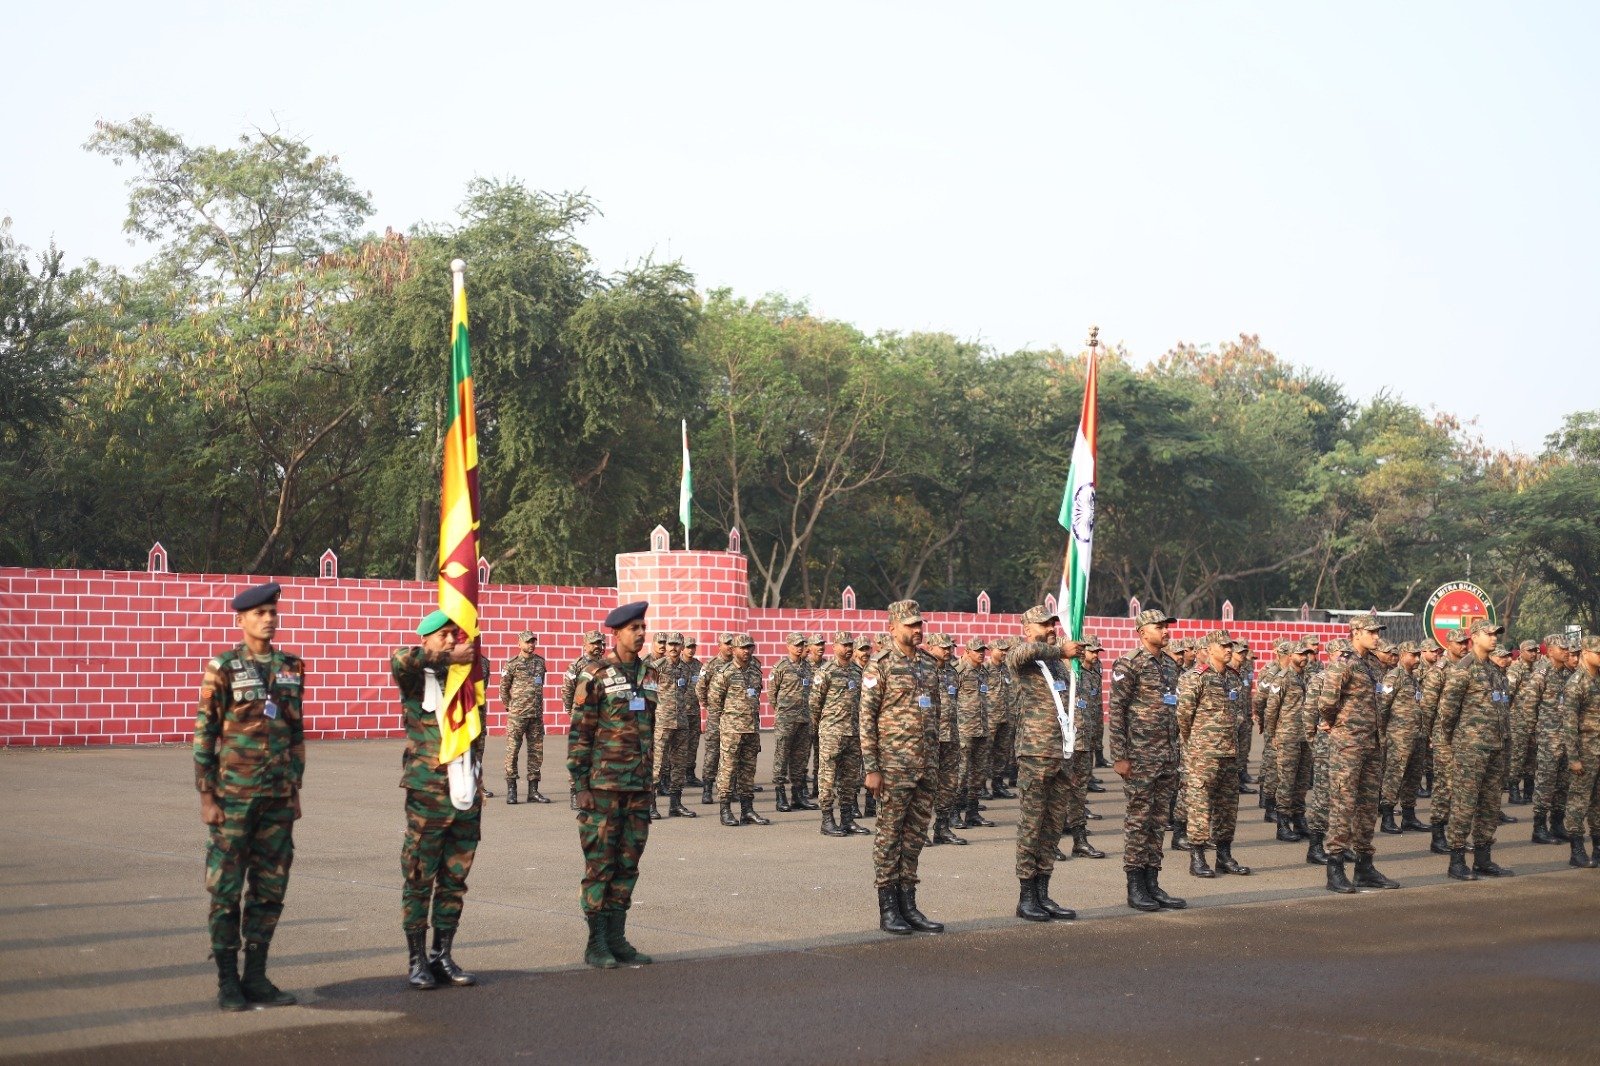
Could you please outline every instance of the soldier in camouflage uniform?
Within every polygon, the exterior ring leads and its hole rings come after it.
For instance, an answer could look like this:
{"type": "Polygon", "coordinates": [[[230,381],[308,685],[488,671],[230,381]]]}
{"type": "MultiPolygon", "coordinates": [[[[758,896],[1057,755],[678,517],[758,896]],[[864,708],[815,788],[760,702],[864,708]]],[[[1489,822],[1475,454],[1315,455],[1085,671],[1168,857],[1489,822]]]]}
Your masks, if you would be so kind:
{"type": "Polygon", "coordinates": [[[929,845],[954,844],[964,845],[968,842],[952,833],[951,822],[958,791],[960,763],[960,746],[958,728],[957,683],[955,664],[951,659],[954,642],[948,634],[933,634],[927,638],[924,652],[935,661],[934,682],[939,692],[941,713],[936,723],[936,748],[934,814],[929,845]]]}
{"type": "Polygon", "coordinates": [[[858,723],[862,671],[854,657],[854,642],[850,633],[841,631],[834,635],[834,658],[820,665],[814,674],[810,697],[813,726],[820,740],[819,801],[822,811],[821,834],[827,836],[869,835],[870,831],[855,823],[855,799],[863,776],[858,723]],[[834,814],[835,802],[840,813],[836,822],[834,814]]]}
{"type": "MultiPolygon", "coordinates": [[[[1236,708],[1239,719],[1236,725],[1237,763],[1239,770],[1238,790],[1242,794],[1259,794],[1257,789],[1249,787],[1258,780],[1247,771],[1251,744],[1251,709],[1256,677],[1254,658],[1248,641],[1239,640],[1235,645],[1233,655],[1233,667],[1240,680],[1240,699],[1236,708]]],[[[1265,771],[1265,760],[1263,760],[1263,774],[1265,771]]]]}
{"type": "Polygon", "coordinates": [[[1574,654],[1564,636],[1556,635],[1556,639],[1546,641],[1546,661],[1525,680],[1521,695],[1535,701],[1536,769],[1533,796],[1533,843],[1558,844],[1568,839],[1563,825],[1570,783],[1569,759],[1575,754],[1567,747],[1567,732],[1561,698],[1581,655],[1574,654]]]}
{"type": "Polygon", "coordinates": [[[993,823],[982,816],[978,802],[983,777],[989,762],[988,743],[992,669],[986,661],[987,644],[980,638],[971,638],[956,667],[956,707],[960,754],[958,774],[958,796],[952,825],[965,828],[993,827],[993,823]]]}
{"type": "Polygon", "coordinates": [[[680,691],[683,700],[682,715],[685,722],[686,736],[684,743],[686,768],[685,787],[691,790],[704,787],[704,781],[696,775],[701,727],[701,702],[699,696],[699,679],[706,665],[696,657],[698,640],[691,634],[686,637],[681,662],[684,684],[680,691]]]}
{"type": "Polygon", "coordinates": [[[682,796],[686,784],[689,758],[688,743],[692,696],[687,667],[682,658],[684,639],[682,632],[674,632],[668,635],[666,659],[657,673],[659,697],[656,709],[655,740],[656,777],[665,776],[668,782],[669,816],[695,818],[696,813],[684,806],[682,796]]]}
{"type": "Polygon", "coordinates": [[[551,802],[539,791],[544,747],[543,690],[547,667],[545,659],[536,652],[538,638],[532,631],[524,630],[519,637],[520,653],[508,663],[502,675],[499,692],[507,714],[505,772],[508,805],[518,804],[517,757],[525,740],[527,745],[528,802],[545,803],[551,802]]]}
{"type": "MultiPolygon", "coordinates": [[[[1175,733],[1176,752],[1178,764],[1172,808],[1168,821],[1172,831],[1171,848],[1177,851],[1188,851],[1190,847],[1187,836],[1187,760],[1182,738],[1175,733]]],[[[1193,669],[1195,657],[1189,638],[1181,638],[1170,643],[1166,652],[1176,662],[1180,679],[1193,669]]]]}
{"type": "Polygon", "coordinates": [[[1451,671],[1457,668],[1467,656],[1468,634],[1459,627],[1449,635],[1445,649],[1445,656],[1437,675],[1424,678],[1423,696],[1424,716],[1429,725],[1429,751],[1431,755],[1432,779],[1430,786],[1430,820],[1433,837],[1430,847],[1435,853],[1448,855],[1449,851],[1445,836],[1451,808],[1451,783],[1450,746],[1440,734],[1438,708],[1440,698],[1451,671]]]}
{"type": "Polygon", "coordinates": [[[720,746],[717,785],[721,824],[730,827],[744,824],[767,825],[771,821],[755,813],[753,804],[756,763],[760,749],[759,720],[760,697],[763,685],[760,668],[753,658],[754,641],[747,633],[731,636],[731,661],[716,672],[708,687],[707,708],[719,722],[720,746]],[[742,805],[738,818],[732,814],[731,805],[735,799],[742,805]]]}
{"type": "Polygon", "coordinates": [[[1473,880],[1480,876],[1502,876],[1512,873],[1492,861],[1492,846],[1500,809],[1500,786],[1509,738],[1509,702],[1506,677],[1494,654],[1504,628],[1486,620],[1477,620],[1470,626],[1470,652],[1446,678],[1438,706],[1437,732],[1450,751],[1451,781],[1451,813],[1446,832],[1450,855],[1449,876],[1459,880],[1473,880]],[[1474,864],[1468,868],[1464,854],[1469,842],[1474,851],[1474,864]]]}
{"type": "Polygon", "coordinates": [[[1128,906],[1145,912],[1164,907],[1180,910],[1186,902],[1168,895],[1160,888],[1158,878],[1162,860],[1162,828],[1172,806],[1172,794],[1176,786],[1178,747],[1175,713],[1177,698],[1178,669],[1176,661],[1166,654],[1167,626],[1175,620],[1162,611],[1147,608],[1135,620],[1140,647],[1113,663],[1108,725],[1109,742],[1114,770],[1123,779],[1126,799],[1124,866],[1128,884],[1128,906]]]}
{"type": "Polygon", "coordinates": [[[1541,660],[1538,641],[1525,640],[1520,643],[1517,657],[1507,670],[1508,691],[1512,701],[1511,745],[1509,749],[1507,769],[1510,789],[1509,803],[1513,805],[1531,804],[1535,743],[1535,714],[1526,712],[1525,706],[1519,698],[1523,684],[1541,660]]]}
{"type": "Polygon", "coordinates": [[[1312,740],[1316,730],[1313,710],[1308,710],[1306,664],[1313,650],[1303,641],[1284,643],[1286,653],[1281,668],[1267,685],[1262,714],[1266,729],[1271,733],[1277,765],[1275,771],[1276,839],[1283,842],[1296,842],[1309,839],[1313,833],[1306,820],[1306,796],[1311,786],[1313,773],[1312,740]]]}
{"type": "Polygon", "coordinates": [[[1381,831],[1396,835],[1406,830],[1427,831],[1427,826],[1416,818],[1414,797],[1402,810],[1402,821],[1397,823],[1395,815],[1396,804],[1402,798],[1402,787],[1413,763],[1421,758],[1420,720],[1422,711],[1421,656],[1419,646],[1414,642],[1405,642],[1398,646],[1398,663],[1385,675],[1380,692],[1384,754],[1379,806],[1381,831]]]}
{"type": "MultiPolygon", "coordinates": [[[[401,851],[402,889],[402,925],[407,940],[410,986],[418,990],[430,990],[442,982],[460,986],[475,984],[475,976],[462,970],[452,959],[453,939],[460,921],[467,881],[481,834],[482,795],[474,795],[470,806],[463,811],[452,800],[448,765],[439,762],[443,684],[451,664],[472,663],[477,650],[445,613],[439,609],[426,616],[416,629],[422,645],[400,648],[390,655],[390,673],[399,694],[406,737],[400,786],[405,789],[406,830],[401,851]],[[431,915],[434,937],[432,952],[424,953],[424,942],[431,915]]],[[[471,765],[479,768],[487,735],[479,707],[480,731],[471,748],[471,765]]]]}
{"type": "Polygon", "coordinates": [[[275,987],[265,974],[268,950],[281,913],[293,856],[293,824],[301,815],[299,795],[305,764],[303,714],[304,664],[298,657],[273,647],[280,587],[271,582],[242,592],[230,601],[243,642],[207,661],[194,728],[193,757],[203,825],[207,825],[206,886],[210,899],[208,922],[212,954],[218,969],[218,1006],[225,1011],[243,1011],[252,1003],[274,1006],[294,1004],[296,997],[275,987]],[[243,981],[237,968],[242,928],[246,957],[243,981]]]}
{"type": "MultiPolygon", "coordinates": [[[[864,677],[866,668],[869,664],[871,655],[875,649],[873,641],[863,635],[856,639],[853,654],[853,661],[862,672],[864,677]]],[[[876,798],[870,791],[865,790],[865,770],[863,764],[862,775],[862,793],[864,800],[863,817],[875,817],[877,813],[876,798]]],[[[860,696],[857,697],[857,709],[858,747],[859,749],[859,724],[860,696]]]]}
{"type": "Polygon", "coordinates": [[[1269,823],[1276,822],[1276,796],[1277,756],[1275,742],[1275,727],[1269,731],[1266,726],[1265,713],[1266,696],[1282,671],[1292,645],[1289,641],[1278,641],[1274,648],[1274,659],[1257,674],[1254,685],[1250,690],[1250,718],[1256,730],[1263,738],[1263,749],[1259,779],[1258,807],[1264,810],[1264,820],[1269,823]]]}
{"type": "Polygon", "coordinates": [[[810,803],[806,795],[805,778],[810,746],[809,694],[811,683],[811,667],[806,655],[810,640],[804,633],[791,633],[787,639],[787,657],[776,664],[771,672],[770,681],[775,722],[773,767],[776,807],[779,812],[818,809],[818,805],[810,803]]]}
{"type": "MultiPolygon", "coordinates": [[[[603,654],[604,636],[597,630],[590,630],[584,636],[584,650],[565,673],[560,691],[563,714],[569,724],[567,739],[570,754],[572,711],[572,701],[578,679],[584,669],[591,663],[598,663],[603,654]]],[[[574,790],[569,793],[569,805],[571,810],[577,811],[576,795],[574,790]]]]}
{"type": "Polygon", "coordinates": [[[578,832],[585,865],[580,887],[580,903],[588,929],[584,962],[598,968],[614,968],[623,963],[650,964],[651,957],[637,951],[626,938],[626,920],[649,832],[653,770],[654,715],[662,694],[656,670],[639,656],[645,644],[647,602],[639,601],[614,608],[603,624],[615,633],[614,651],[582,671],[574,693],[574,720],[568,762],[578,801],[578,832]]]}
{"type": "Polygon", "coordinates": [[[697,699],[705,714],[705,731],[704,738],[706,751],[703,777],[702,806],[715,802],[714,795],[719,772],[721,747],[720,712],[712,707],[709,698],[710,685],[716,674],[730,665],[732,661],[732,644],[735,635],[731,633],[722,633],[719,639],[719,649],[717,655],[709,661],[701,672],[697,684],[697,699]]]}
{"type": "Polygon", "coordinates": [[[1577,664],[1563,688],[1559,702],[1565,733],[1565,750],[1570,754],[1568,764],[1572,777],[1567,806],[1565,826],[1571,849],[1570,865],[1582,868],[1600,868],[1600,695],[1600,634],[1583,637],[1577,649],[1577,664]],[[1586,826],[1594,849],[1593,856],[1585,853],[1584,834],[1586,826]]]}
{"type": "MultiPolygon", "coordinates": [[[[1307,715],[1311,731],[1311,784],[1307,796],[1307,818],[1310,840],[1305,862],[1326,868],[1328,855],[1323,846],[1328,827],[1329,793],[1329,732],[1320,719],[1317,709],[1321,691],[1329,677],[1329,670],[1325,668],[1309,677],[1306,693],[1307,715]]],[[[1343,662],[1353,653],[1350,642],[1343,638],[1335,638],[1326,645],[1328,668],[1343,662]]]]}
{"type": "MultiPolygon", "coordinates": [[[[810,737],[809,780],[807,795],[813,799],[818,799],[820,784],[820,741],[813,718],[809,733],[810,737]]],[[[816,671],[823,665],[828,641],[824,634],[818,633],[811,635],[807,658],[811,671],[812,683],[814,687],[816,671]]],[[[808,706],[811,701],[808,693],[808,706]]]]}
{"type": "Polygon", "coordinates": [[[891,629],[889,646],[871,656],[863,676],[860,724],[866,788],[879,799],[873,858],[881,929],[888,933],[941,932],[944,925],[928,920],[917,907],[918,864],[934,802],[937,750],[936,729],[940,713],[940,693],[935,680],[935,662],[917,647],[922,641],[922,619],[917,601],[903,599],[888,606],[891,629]]]}
{"type": "Polygon", "coordinates": [[[1376,826],[1381,770],[1378,694],[1384,671],[1374,652],[1386,627],[1373,615],[1354,617],[1350,622],[1352,655],[1345,661],[1330,665],[1319,688],[1316,709],[1322,724],[1328,726],[1329,808],[1324,848],[1328,856],[1327,888],[1336,892],[1351,892],[1361,888],[1398,888],[1398,884],[1382,875],[1374,865],[1373,835],[1376,826]],[[1347,850],[1355,853],[1355,876],[1353,884],[1343,869],[1347,850]]]}
{"type": "MultiPolygon", "coordinates": [[[[1093,773],[1095,766],[1110,766],[1102,757],[1104,730],[1104,700],[1102,667],[1100,658],[1104,648],[1097,636],[1086,632],[1081,647],[1079,669],[1079,713],[1083,718],[1088,729],[1088,741],[1090,748],[1086,791],[1090,793],[1103,793],[1107,790],[1093,773]]],[[[1101,816],[1086,808],[1086,819],[1099,820],[1101,816]]]]}
{"type": "Polygon", "coordinates": [[[1232,665],[1238,645],[1225,630],[1214,630],[1203,639],[1205,661],[1180,679],[1175,717],[1188,766],[1188,833],[1191,849],[1190,872],[1194,877],[1213,878],[1219,873],[1246,875],[1251,871],[1234,860],[1231,851],[1237,821],[1240,763],[1237,746],[1239,707],[1244,700],[1242,682],[1232,665]],[[1206,849],[1215,843],[1217,863],[1214,871],[1206,861],[1206,849]]]}
{"type": "Polygon", "coordinates": [[[990,662],[993,672],[992,681],[994,699],[990,703],[990,766],[982,798],[1011,799],[1016,796],[1005,788],[1004,778],[1014,746],[1016,678],[1005,664],[1005,657],[1013,643],[1010,638],[1001,638],[990,645],[990,662]]]}

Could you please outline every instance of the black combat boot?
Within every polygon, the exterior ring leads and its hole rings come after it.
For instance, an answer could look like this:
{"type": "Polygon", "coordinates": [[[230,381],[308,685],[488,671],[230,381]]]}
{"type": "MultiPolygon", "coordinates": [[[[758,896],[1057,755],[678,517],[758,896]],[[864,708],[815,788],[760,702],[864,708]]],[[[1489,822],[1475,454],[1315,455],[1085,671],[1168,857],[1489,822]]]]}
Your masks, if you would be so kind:
{"type": "Polygon", "coordinates": [[[1189,872],[1192,876],[1208,879],[1216,877],[1216,873],[1206,860],[1206,845],[1194,845],[1191,850],[1189,872]]]}
{"type": "Polygon", "coordinates": [[[539,790],[539,779],[532,779],[528,784],[527,801],[533,803],[548,804],[552,801],[539,790]]]}
{"type": "Polygon", "coordinates": [[[1231,854],[1231,841],[1217,843],[1215,868],[1218,873],[1245,876],[1251,874],[1251,869],[1237,862],[1231,854]]]}
{"type": "Polygon", "coordinates": [[[1047,922],[1051,920],[1050,915],[1040,906],[1036,878],[1019,879],[1019,898],[1015,913],[1017,917],[1034,922],[1047,922]]]}
{"type": "Polygon", "coordinates": [[[584,955],[585,964],[598,968],[617,968],[619,962],[612,953],[608,944],[608,913],[585,914],[589,934],[584,955]]]}
{"type": "Polygon", "coordinates": [[[1260,805],[1263,811],[1263,821],[1268,824],[1275,824],[1277,820],[1277,807],[1275,799],[1267,796],[1260,805]]]}
{"type": "Polygon", "coordinates": [[[1429,826],[1418,819],[1415,806],[1402,806],[1400,823],[1402,831],[1419,832],[1429,832],[1429,826]]]}
{"type": "Polygon", "coordinates": [[[648,821],[653,822],[662,819],[663,815],[659,809],[657,796],[652,792],[650,807],[648,813],[648,821]]]}
{"type": "Polygon", "coordinates": [[[1393,804],[1385,804],[1379,803],[1379,810],[1381,817],[1380,829],[1383,833],[1399,835],[1402,831],[1395,819],[1394,808],[1393,804]]]}
{"type": "Polygon", "coordinates": [[[1388,878],[1375,868],[1373,855],[1357,856],[1354,870],[1355,874],[1354,883],[1358,888],[1399,889],[1399,883],[1388,878]]]}
{"type": "Polygon", "coordinates": [[[775,785],[775,808],[778,813],[786,813],[790,812],[794,809],[788,798],[786,785],[775,785]]]}
{"type": "Polygon", "coordinates": [[[1191,845],[1186,830],[1186,825],[1178,825],[1173,828],[1170,850],[1179,851],[1190,851],[1191,845]]]}
{"type": "Polygon", "coordinates": [[[993,798],[1007,800],[1016,798],[1016,794],[1007,790],[1004,775],[997,775],[993,778],[992,787],[993,798]]]}
{"type": "Polygon", "coordinates": [[[241,988],[238,967],[238,953],[236,949],[214,951],[214,956],[218,972],[218,995],[217,1000],[219,1009],[226,1012],[239,1012],[248,1009],[248,1003],[241,988]]]}
{"type": "Polygon", "coordinates": [[[1310,841],[1305,860],[1307,864],[1325,865],[1329,860],[1329,856],[1323,845],[1324,833],[1312,830],[1309,835],[1310,841]]]}
{"type": "Polygon", "coordinates": [[[1296,832],[1302,839],[1309,839],[1311,832],[1304,811],[1293,816],[1293,825],[1296,832]]]}
{"type": "Polygon", "coordinates": [[[710,782],[706,782],[703,786],[700,801],[701,805],[710,805],[715,802],[713,795],[713,786],[710,782]]]}
{"type": "Polygon", "coordinates": [[[1091,777],[1086,787],[1086,791],[1090,793],[1106,793],[1104,785],[1097,780],[1091,777]]]}
{"type": "Polygon", "coordinates": [[[1187,904],[1185,899],[1170,896],[1162,888],[1159,883],[1159,867],[1150,866],[1144,868],[1146,886],[1151,897],[1163,909],[1181,910],[1186,908],[1187,904]]]}
{"type": "Polygon", "coordinates": [[[613,909],[606,912],[606,943],[612,955],[619,963],[633,965],[650,965],[653,961],[652,957],[636,950],[626,938],[626,927],[627,911],[622,909],[613,909]]]}
{"type": "Polygon", "coordinates": [[[661,797],[667,796],[669,792],[669,783],[664,771],[662,775],[657,779],[655,792],[656,796],[661,797]]]}
{"type": "Polygon", "coordinates": [[[900,912],[898,887],[894,886],[886,886],[877,889],[880,918],[880,928],[883,932],[899,935],[910,935],[913,931],[900,912]]]}
{"type": "Polygon", "coordinates": [[[1303,839],[1294,829],[1292,816],[1279,814],[1277,821],[1278,825],[1275,839],[1281,842],[1298,842],[1303,839]]]}
{"type": "Polygon", "coordinates": [[[1448,849],[1450,859],[1447,873],[1450,878],[1465,881],[1478,880],[1477,876],[1467,864],[1465,858],[1465,848],[1448,849]]]}
{"type": "Polygon", "coordinates": [[[974,798],[969,801],[966,819],[967,828],[985,828],[992,827],[996,824],[981,815],[978,801],[974,798]]]}
{"type": "Polygon", "coordinates": [[[1065,921],[1074,920],[1077,916],[1076,912],[1070,908],[1062,907],[1050,898],[1049,891],[1050,875],[1042,875],[1035,876],[1035,896],[1037,904],[1051,919],[1065,921]]]}
{"type": "Polygon", "coordinates": [[[962,845],[967,844],[967,840],[956,836],[951,830],[949,814],[937,817],[935,825],[935,843],[941,844],[962,845]]]}
{"type": "Polygon", "coordinates": [[[1241,795],[1253,795],[1258,794],[1258,790],[1250,786],[1247,775],[1244,775],[1241,779],[1238,790],[1241,795]]]}
{"type": "Polygon", "coordinates": [[[737,826],[741,824],[738,818],[733,815],[730,801],[723,801],[720,805],[720,821],[723,826],[737,826]]]}
{"type": "Polygon", "coordinates": [[[1536,809],[1532,816],[1532,831],[1531,842],[1538,844],[1556,844],[1560,842],[1549,830],[1547,823],[1547,814],[1536,809]]]}
{"type": "Polygon", "coordinates": [[[406,930],[406,939],[408,948],[409,982],[411,988],[415,990],[430,990],[437,987],[437,981],[432,972],[425,947],[426,928],[414,931],[406,930]]]}
{"type": "MultiPolygon", "coordinates": [[[[1151,895],[1147,882],[1148,868],[1125,869],[1127,884],[1127,902],[1129,907],[1141,911],[1152,912],[1160,909],[1160,905],[1151,895]]],[[[1028,882],[1024,882],[1024,893],[1028,882]]],[[[1022,916],[1020,904],[1018,914],[1022,916]]]]}
{"type": "Polygon", "coordinates": [[[822,812],[821,827],[820,831],[822,835],[830,837],[842,837],[850,835],[847,829],[841,828],[835,821],[833,809],[831,805],[822,812]]]}
{"type": "Polygon", "coordinates": [[[802,781],[800,785],[792,786],[790,790],[790,800],[792,809],[796,811],[820,811],[819,805],[811,801],[807,796],[808,786],[802,781]]]}
{"type": "Polygon", "coordinates": [[[949,824],[952,829],[962,829],[967,828],[966,823],[966,804],[958,800],[950,813],[948,818],[949,824]]]}
{"type": "Polygon", "coordinates": [[[475,975],[462,969],[453,959],[452,954],[454,931],[446,932],[434,929],[433,948],[429,958],[430,968],[437,981],[460,987],[472,986],[476,983],[475,975]]]}
{"type": "Polygon", "coordinates": [[[771,821],[757,814],[754,810],[752,797],[741,798],[741,808],[740,823],[748,825],[770,825],[771,821]]]}
{"type": "Polygon", "coordinates": [[[507,783],[506,802],[509,805],[516,805],[519,803],[518,794],[518,781],[515,779],[508,779],[507,783]]]}
{"type": "Polygon", "coordinates": [[[1522,799],[1521,789],[1519,780],[1514,779],[1509,783],[1508,794],[1508,803],[1511,805],[1522,805],[1522,799]]]}
{"type": "Polygon", "coordinates": [[[1095,847],[1089,842],[1087,829],[1083,825],[1071,830],[1073,840],[1072,855],[1076,857],[1085,857],[1095,859],[1105,859],[1105,853],[1095,847]]]}
{"type": "Polygon", "coordinates": [[[1550,815],[1549,828],[1551,834],[1559,842],[1563,842],[1569,839],[1564,826],[1565,820],[1565,810],[1560,808],[1553,808],[1550,815]]]}
{"type": "Polygon", "coordinates": [[[1474,856],[1473,871],[1480,876],[1497,877],[1514,876],[1515,870],[1500,866],[1492,860],[1492,844],[1474,848],[1474,856]]]}
{"type": "Polygon", "coordinates": [[[687,788],[696,789],[704,787],[706,783],[695,774],[693,766],[690,766],[687,771],[685,783],[687,788]]]}
{"type": "Polygon", "coordinates": [[[1326,888],[1330,891],[1343,894],[1354,894],[1357,890],[1348,879],[1345,869],[1345,860],[1342,856],[1329,858],[1326,864],[1327,870],[1327,877],[1326,888]]]}
{"type": "Polygon", "coordinates": [[[869,791],[866,793],[864,811],[862,817],[873,818],[877,816],[877,803],[875,795],[869,791]]]}
{"type": "Polygon", "coordinates": [[[1053,857],[1056,862],[1065,862],[1069,861],[1069,856],[1061,849],[1060,844],[1061,838],[1058,837],[1056,843],[1053,848],[1053,857]]]}
{"type": "Polygon", "coordinates": [[[841,821],[839,827],[850,835],[872,835],[872,831],[856,823],[856,810],[853,803],[841,803],[840,808],[841,821]]]}
{"type": "Polygon", "coordinates": [[[1499,824],[1511,824],[1520,821],[1518,817],[1507,814],[1502,807],[1498,812],[1498,820],[1499,824]]]}
{"type": "Polygon", "coordinates": [[[293,994],[279,989],[266,977],[266,967],[269,945],[264,943],[246,943],[245,948],[245,963],[240,985],[241,990],[247,1002],[269,1006],[284,1006],[293,1005],[298,1001],[293,994]]]}
{"type": "Polygon", "coordinates": [[[902,881],[898,888],[898,900],[900,913],[911,928],[919,932],[940,933],[946,928],[943,924],[930,920],[918,909],[916,901],[916,885],[902,881]]]}
{"type": "Polygon", "coordinates": [[[1569,838],[1570,854],[1569,865],[1579,868],[1593,868],[1600,867],[1600,841],[1596,841],[1596,855],[1592,857],[1586,853],[1583,839],[1581,835],[1574,835],[1569,838]]]}
{"type": "Polygon", "coordinates": [[[1534,785],[1534,780],[1533,776],[1529,775],[1523,778],[1523,802],[1525,805],[1533,803],[1534,785]]]}
{"type": "Polygon", "coordinates": [[[1431,828],[1431,834],[1430,851],[1436,854],[1450,855],[1450,849],[1445,839],[1445,826],[1441,824],[1433,824],[1431,828]]]}
{"type": "Polygon", "coordinates": [[[682,800],[682,790],[674,790],[671,795],[668,813],[670,817],[680,817],[693,818],[697,817],[697,813],[686,807],[682,800]]]}
{"type": "Polygon", "coordinates": [[[986,778],[980,783],[978,794],[978,799],[990,799],[994,798],[992,792],[991,783],[992,785],[992,778],[986,778]]]}

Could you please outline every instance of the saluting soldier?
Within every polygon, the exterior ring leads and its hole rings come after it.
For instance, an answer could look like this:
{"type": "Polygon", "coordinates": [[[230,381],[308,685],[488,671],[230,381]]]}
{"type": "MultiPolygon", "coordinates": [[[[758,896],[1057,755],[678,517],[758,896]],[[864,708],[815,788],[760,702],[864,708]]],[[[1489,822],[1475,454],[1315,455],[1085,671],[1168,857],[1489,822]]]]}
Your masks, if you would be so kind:
{"type": "Polygon", "coordinates": [[[500,686],[500,699],[507,713],[505,776],[507,783],[507,805],[518,804],[517,758],[524,741],[527,745],[527,798],[530,803],[550,803],[540,790],[545,733],[543,717],[543,691],[547,667],[545,659],[537,653],[538,637],[530,629],[519,634],[519,654],[508,663],[502,675],[500,686]]]}
{"type": "Polygon", "coordinates": [[[238,593],[231,602],[242,643],[213,657],[205,666],[194,730],[193,756],[202,823],[208,827],[206,885],[210,900],[208,923],[212,954],[218,970],[218,1008],[229,1012],[244,1011],[251,1003],[272,1006],[295,1004],[295,996],[279,989],[265,976],[267,955],[282,909],[294,852],[293,824],[302,815],[299,795],[305,764],[303,714],[304,664],[298,657],[274,647],[281,586],[272,582],[238,593]],[[237,964],[242,932],[246,965],[242,980],[237,964]]]}

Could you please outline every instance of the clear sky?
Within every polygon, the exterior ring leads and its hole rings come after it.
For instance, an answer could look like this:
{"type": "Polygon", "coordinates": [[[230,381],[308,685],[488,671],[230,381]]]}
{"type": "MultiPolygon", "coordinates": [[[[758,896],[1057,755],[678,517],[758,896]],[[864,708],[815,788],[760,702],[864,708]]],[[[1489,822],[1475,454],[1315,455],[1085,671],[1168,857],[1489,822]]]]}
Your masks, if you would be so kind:
{"type": "Polygon", "coordinates": [[[802,3],[541,2],[88,3],[12,4],[5,17],[8,139],[0,169],[0,206],[21,241],[124,264],[139,257],[121,235],[126,174],[80,149],[97,119],[148,114],[194,142],[225,143],[250,125],[279,126],[334,154],[377,204],[373,229],[448,220],[471,176],[518,177],[537,189],[588,191],[606,214],[581,236],[608,268],[648,255],[681,258],[705,287],[728,286],[746,296],[779,290],[868,330],[943,330],[1002,349],[1081,343],[1091,322],[1142,362],[1183,341],[1212,345],[1248,331],[1284,358],[1332,373],[1359,399],[1381,389],[1474,420],[1490,445],[1536,450],[1569,410],[1600,408],[1600,60],[1600,3],[802,3]]]}

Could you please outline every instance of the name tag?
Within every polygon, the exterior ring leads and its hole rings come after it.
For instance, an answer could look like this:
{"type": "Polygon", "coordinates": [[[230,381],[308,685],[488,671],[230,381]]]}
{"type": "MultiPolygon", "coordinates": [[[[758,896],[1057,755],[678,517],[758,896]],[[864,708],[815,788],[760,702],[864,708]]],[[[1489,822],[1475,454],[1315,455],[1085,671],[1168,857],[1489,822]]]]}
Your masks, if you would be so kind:
{"type": "Polygon", "coordinates": [[[268,700],[265,704],[263,711],[266,718],[275,719],[278,717],[278,707],[274,701],[268,700]]]}
{"type": "Polygon", "coordinates": [[[922,709],[929,709],[932,705],[931,697],[926,695],[922,695],[918,697],[918,706],[922,709]]]}
{"type": "Polygon", "coordinates": [[[629,709],[636,712],[644,710],[646,705],[645,699],[641,696],[633,696],[629,702],[629,709]]]}
{"type": "Polygon", "coordinates": [[[297,687],[301,685],[301,678],[297,675],[281,672],[274,677],[274,684],[292,687],[297,687]]]}
{"type": "Polygon", "coordinates": [[[1170,693],[1163,694],[1162,699],[1163,704],[1170,706],[1175,706],[1177,702],[1177,695],[1170,693]]]}

